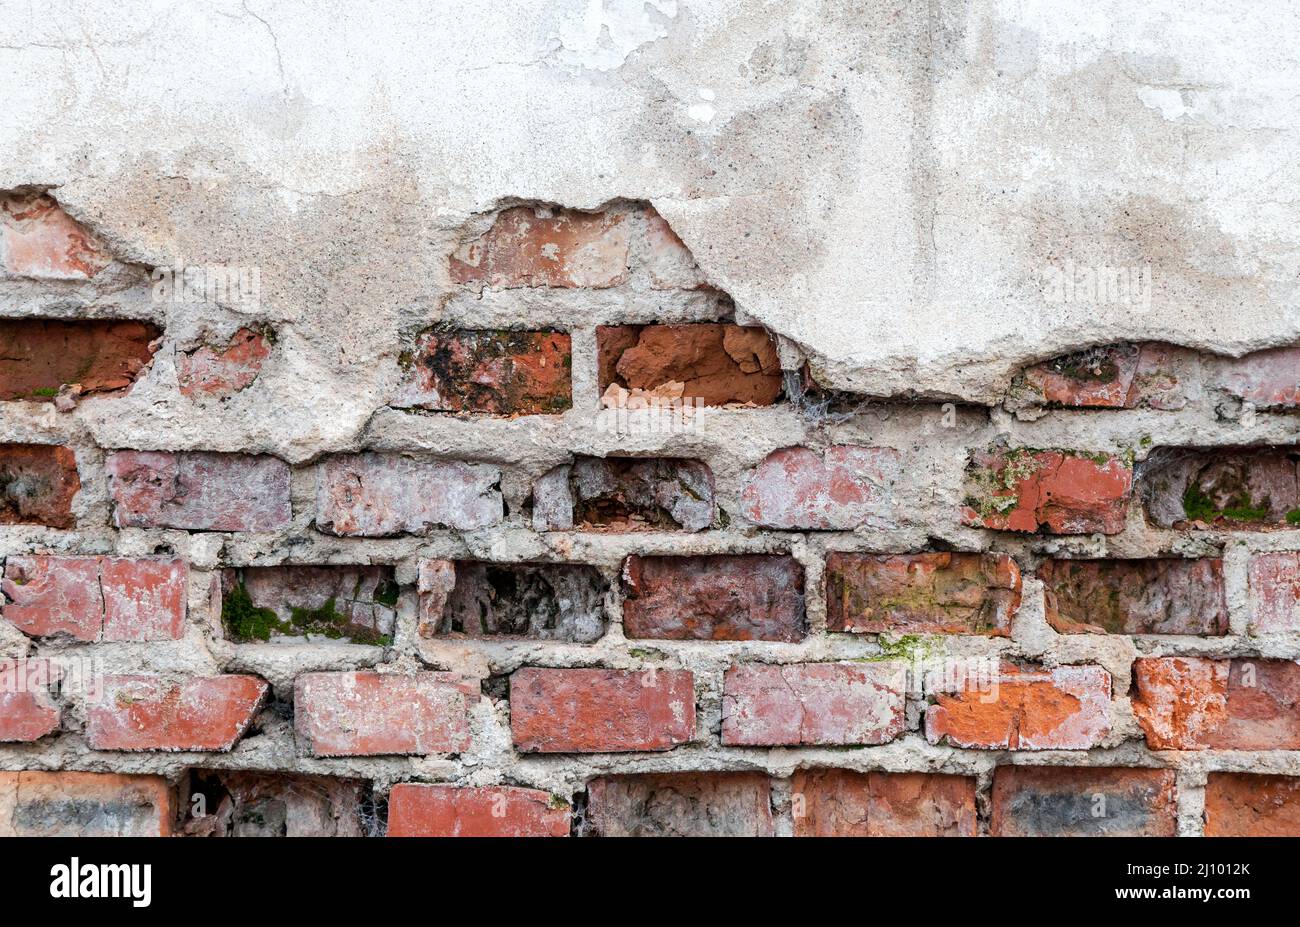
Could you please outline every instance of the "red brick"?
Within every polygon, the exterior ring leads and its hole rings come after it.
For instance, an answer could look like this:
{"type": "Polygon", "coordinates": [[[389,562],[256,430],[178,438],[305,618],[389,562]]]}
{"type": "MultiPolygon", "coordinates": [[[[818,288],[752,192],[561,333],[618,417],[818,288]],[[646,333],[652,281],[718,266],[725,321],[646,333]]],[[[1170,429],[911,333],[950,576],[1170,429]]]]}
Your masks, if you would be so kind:
{"type": "Polygon", "coordinates": [[[1300,510],[1300,482],[1297,475],[1296,447],[1192,448],[1158,448],[1150,454],[1143,468],[1142,481],[1149,520],[1160,527],[1193,528],[1212,527],[1231,530],[1252,530],[1282,526],[1300,510]]]}
{"type": "Polygon", "coordinates": [[[1249,631],[1253,634],[1260,634],[1300,630],[1300,552],[1274,552],[1255,555],[1250,558],[1248,572],[1250,611],[1249,631]]]}
{"type": "Polygon", "coordinates": [[[1094,456],[1075,451],[1015,449],[973,452],[968,468],[963,521],[967,525],[1019,532],[1043,531],[1053,534],[1115,534],[1122,531],[1131,496],[1132,466],[1114,455],[1094,456]]]}
{"type": "Polygon", "coordinates": [[[222,398],[230,396],[248,387],[257,377],[272,348],[265,333],[242,327],[234,333],[229,342],[219,347],[205,344],[191,351],[178,353],[176,359],[179,388],[181,393],[192,398],[205,397],[222,398]]]}
{"type": "Polygon", "coordinates": [[[396,622],[396,600],[399,592],[391,566],[322,566],[292,565],[222,570],[213,601],[214,611],[220,612],[227,639],[238,642],[265,641],[273,638],[312,638],[319,640],[346,640],[360,644],[383,646],[391,644],[396,622]]]}
{"type": "Polygon", "coordinates": [[[968,777],[923,773],[863,773],[840,769],[811,769],[796,771],[792,785],[792,812],[795,836],[804,837],[949,837],[975,836],[977,831],[976,780],[968,777]]]}
{"type": "Polygon", "coordinates": [[[612,382],[627,389],[651,391],[668,383],[681,383],[682,397],[710,407],[732,403],[770,405],[781,396],[783,379],[775,347],[766,329],[721,323],[697,323],[634,326],[598,327],[597,334],[599,365],[604,375],[598,386],[603,393],[612,382]]]}
{"type": "Polygon", "coordinates": [[[1199,362],[1194,352],[1171,345],[1148,343],[1101,346],[1061,357],[1026,369],[1013,391],[1040,404],[1078,408],[1148,408],[1164,410],[1179,410],[1200,394],[1199,362]]]}
{"type": "Polygon", "coordinates": [[[0,400],[52,401],[62,388],[71,386],[78,395],[119,392],[130,386],[151,360],[155,350],[154,342],[161,333],[154,325],[136,321],[92,320],[0,319],[0,344],[4,344],[4,354],[0,358],[0,400]]]}
{"type": "Polygon", "coordinates": [[[1046,588],[1046,620],[1060,633],[1078,633],[1222,635],[1228,633],[1228,618],[1222,563],[1221,559],[1158,559],[1074,560],[1047,560],[1038,572],[1046,588]]]}
{"type": "Polygon", "coordinates": [[[548,793],[533,789],[503,786],[475,788],[403,783],[392,786],[389,799],[388,837],[563,837],[569,834],[570,810],[567,804],[557,801],[548,793]]]}
{"type": "Polygon", "coordinates": [[[967,678],[956,692],[939,694],[927,710],[925,721],[926,736],[930,743],[977,749],[1061,750],[1085,750],[1099,745],[1110,732],[1111,674],[1098,666],[1063,666],[1050,669],[1003,667],[994,680],[967,678]]]}
{"type": "Polygon", "coordinates": [[[18,194],[0,200],[0,250],[6,271],[11,275],[46,280],[84,280],[94,277],[111,263],[111,259],[98,239],[70,216],[47,194],[18,194]]]}
{"type": "Polygon", "coordinates": [[[480,284],[500,288],[523,287],[581,287],[602,288],[617,285],[627,279],[630,230],[625,215],[608,212],[589,213],[544,207],[522,206],[501,211],[493,226],[479,238],[461,247],[450,259],[451,281],[461,284],[480,284]]]}
{"type": "Polygon", "coordinates": [[[873,634],[888,632],[1010,636],[1011,622],[1021,600],[1021,574],[1015,561],[1005,554],[929,553],[910,555],[877,555],[842,552],[829,553],[825,567],[828,629],[873,634]]]}
{"type": "Polygon", "coordinates": [[[1178,829],[1174,774],[1173,770],[1072,767],[1001,766],[995,771],[992,800],[991,836],[1086,836],[1173,837],[1178,829]]]}
{"type": "Polygon", "coordinates": [[[569,334],[550,331],[470,330],[444,332],[434,330],[422,333],[417,339],[399,391],[392,406],[451,412],[474,412],[505,415],[559,414],[572,407],[571,370],[571,340],[569,334]]]}
{"type": "Polygon", "coordinates": [[[556,467],[535,481],[533,488],[533,526],[536,531],[585,530],[633,531],[638,530],[672,530],[699,531],[713,526],[718,518],[713,474],[704,462],[674,458],[609,458],[577,457],[573,463],[556,467]]]}
{"type": "Polygon", "coordinates": [[[510,677],[510,714],[515,747],[523,753],[581,753],[667,750],[691,740],[695,733],[695,700],[692,673],[680,670],[551,669],[524,666],[510,677]]]}
{"type": "Polygon", "coordinates": [[[37,740],[59,729],[61,714],[52,697],[52,690],[60,675],[59,667],[43,659],[25,660],[0,660],[0,742],[28,742],[37,740]]]}
{"type": "Polygon", "coordinates": [[[741,514],[754,523],[769,528],[824,530],[849,530],[859,527],[889,527],[893,525],[893,486],[902,473],[899,453],[893,449],[834,444],[823,452],[801,447],[784,448],[773,452],[745,477],[740,494],[741,514]]]}
{"type": "Polygon", "coordinates": [[[81,641],[143,641],[180,639],[183,634],[187,599],[188,565],[182,560],[162,560],[34,555],[9,557],[5,563],[4,578],[0,588],[7,600],[0,614],[21,631],[36,638],[65,635],[81,641]]]}
{"type": "Polygon", "coordinates": [[[172,791],[163,777],[150,775],[119,775],[103,773],[23,771],[19,772],[0,772],[0,836],[127,837],[168,836],[172,834],[175,809],[172,791]]]}
{"type": "Polygon", "coordinates": [[[181,806],[187,810],[184,835],[211,837],[355,837],[370,835],[363,823],[363,802],[372,787],[364,780],[326,776],[215,770],[190,770],[188,797],[183,792],[181,806]]]}
{"type": "Polygon", "coordinates": [[[76,521],[71,509],[72,502],[81,487],[75,457],[71,448],[51,445],[9,444],[0,443],[0,524],[40,524],[55,528],[68,529],[75,527],[76,521]]]}
{"type": "Polygon", "coordinates": [[[114,503],[114,520],[117,527],[164,528],[205,531],[274,531],[290,523],[289,467],[275,457],[206,452],[159,452],[119,451],[109,455],[106,464],[110,494],[114,503]]]}
{"type": "Polygon", "coordinates": [[[295,724],[298,737],[312,756],[416,755],[461,752],[470,748],[469,710],[479,699],[477,682],[452,673],[383,674],[372,672],[309,673],[298,677],[295,684],[295,724]]]}
{"type": "Polygon", "coordinates": [[[1145,733],[1148,745],[1152,750],[1175,749],[1289,750],[1300,749],[1300,716],[1294,709],[1300,698],[1300,665],[1288,660],[1240,659],[1230,660],[1184,657],[1137,658],[1133,668],[1137,694],[1133,701],[1134,712],[1145,733]]]}
{"type": "Polygon", "coordinates": [[[94,750],[197,752],[224,752],[232,749],[253,722],[269,690],[266,682],[254,676],[232,675],[170,679],[159,676],[105,676],[102,689],[87,705],[86,740],[94,750]]]}
{"type": "Polygon", "coordinates": [[[625,637],[637,638],[716,640],[755,640],[797,642],[805,637],[803,569],[791,556],[721,555],[697,557],[628,557],[623,570],[623,620],[625,637]]]}
{"type": "Polygon", "coordinates": [[[722,713],[722,741],[723,745],[772,746],[876,744],[889,742],[901,734],[905,725],[906,665],[889,661],[878,663],[743,664],[730,667],[725,674],[722,713]]]}
{"type": "Polygon", "coordinates": [[[1294,408],[1300,405],[1300,347],[1293,346],[1257,352],[1238,359],[1224,360],[1217,385],[1227,392],[1260,408],[1294,408]]]}
{"type": "Polygon", "coordinates": [[[771,807],[771,783],[767,776],[750,772],[689,772],[601,777],[589,782],[587,824],[593,836],[630,837],[691,836],[771,837],[775,833],[771,807]]]}
{"type": "Polygon", "coordinates": [[[320,531],[343,536],[390,536],[404,534],[424,535],[439,527],[468,531],[496,524],[504,518],[504,504],[499,485],[501,475],[497,467],[455,461],[419,460],[393,455],[366,453],[331,456],[319,469],[316,523],[320,531]]]}
{"type": "Polygon", "coordinates": [[[1259,775],[1242,773],[1212,772],[1208,775],[1205,793],[1205,835],[1211,837],[1287,837],[1300,836],[1300,778],[1277,775],[1259,775]]]}

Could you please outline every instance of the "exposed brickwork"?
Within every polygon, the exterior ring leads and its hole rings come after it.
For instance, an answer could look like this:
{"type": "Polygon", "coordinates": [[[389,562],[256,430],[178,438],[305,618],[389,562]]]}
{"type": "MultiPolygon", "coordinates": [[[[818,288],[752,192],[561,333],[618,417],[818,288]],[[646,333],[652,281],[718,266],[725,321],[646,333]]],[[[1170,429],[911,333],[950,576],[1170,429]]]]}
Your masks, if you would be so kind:
{"type": "Polygon", "coordinates": [[[216,346],[205,344],[191,351],[177,353],[177,374],[181,393],[192,398],[207,397],[226,398],[248,387],[258,376],[271,351],[272,343],[265,332],[242,327],[223,345],[216,346]]]}
{"type": "Polygon", "coordinates": [[[1154,559],[1148,560],[1049,560],[1037,571],[1046,586],[1046,613],[1048,622],[1060,633],[1170,634],[1221,635],[1228,632],[1228,615],[1221,560],[1154,559]]]}
{"type": "Polygon", "coordinates": [[[526,206],[504,210],[485,234],[461,247],[450,259],[451,278],[454,282],[480,284],[492,287],[586,287],[603,288],[616,285],[626,279],[631,228],[624,214],[605,212],[592,213],[526,206]]]}
{"type": "Polygon", "coordinates": [[[1252,530],[1300,523],[1300,481],[1297,474],[1300,451],[1286,447],[1266,448],[1159,449],[1149,458],[1143,480],[1148,517],[1156,526],[1183,528],[1213,527],[1234,530],[1252,530]]]}
{"type": "Polygon", "coordinates": [[[936,553],[894,556],[831,552],[826,560],[826,596],[828,625],[831,630],[873,634],[885,632],[954,634],[975,634],[1010,637],[1011,621],[1021,599],[1021,575],[1015,560],[1005,555],[936,553]]]}
{"type": "Polygon", "coordinates": [[[485,331],[431,332],[417,336],[399,392],[392,404],[399,407],[452,412],[477,412],[505,415],[558,414],[572,407],[570,335],[546,331],[485,331]]]}
{"type": "Polygon", "coordinates": [[[588,787],[588,821],[592,835],[616,837],[653,836],[696,836],[765,837],[774,835],[770,781],[760,773],[681,773],[604,777],[593,780],[588,787]]]}
{"type": "Polygon", "coordinates": [[[1132,467],[1113,455],[1089,455],[1074,451],[1017,449],[974,452],[967,473],[966,496],[962,516],[965,524],[1009,531],[1027,532],[1042,531],[1052,534],[1115,534],[1123,529],[1132,485],[1132,467]]]}
{"type": "Polygon", "coordinates": [[[40,659],[0,660],[0,742],[32,742],[59,729],[61,713],[53,698],[53,690],[61,678],[58,669],[47,660],[40,659]]]}
{"type": "Polygon", "coordinates": [[[578,753],[668,750],[693,738],[695,731],[695,698],[692,673],[684,671],[624,671],[597,669],[551,669],[526,667],[516,671],[510,678],[510,716],[515,747],[525,753],[578,753]]]}
{"type": "Polygon", "coordinates": [[[189,809],[183,832],[189,836],[218,837],[356,837],[368,834],[363,822],[363,803],[370,785],[362,780],[324,776],[267,774],[251,772],[193,770],[189,778],[190,799],[182,805],[189,809]]]}
{"type": "Polygon", "coordinates": [[[904,726],[905,682],[903,665],[891,662],[873,664],[823,663],[784,665],[750,664],[731,667],[725,675],[722,720],[722,743],[732,745],[771,746],[869,744],[885,743],[900,735],[904,726]]]}
{"type": "Polygon", "coordinates": [[[81,486],[75,454],[70,447],[48,445],[0,443],[0,525],[19,524],[38,524],[65,529],[74,527],[76,523],[72,510],[72,504],[81,486]]]}
{"type": "Polygon", "coordinates": [[[174,813],[173,796],[164,777],[148,775],[117,775],[108,773],[24,771],[20,772],[0,772],[0,836],[133,837],[172,835],[174,813]]]}
{"type": "Polygon", "coordinates": [[[141,528],[162,527],[201,531],[269,531],[286,526],[290,518],[289,467],[275,457],[232,454],[120,451],[109,455],[106,465],[109,487],[114,504],[114,518],[116,526],[141,528]]]}
{"type": "Polygon", "coordinates": [[[799,641],[805,637],[803,570],[793,558],[786,556],[723,556],[695,557],[629,557],[623,568],[623,628],[626,637],[667,639],[799,641]]]}
{"type": "Polygon", "coordinates": [[[469,710],[478,699],[476,686],[453,673],[383,674],[371,672],[344,672],[340,673],[311,673],[297,677],[294,698],[297,735],[305,749],[315,756],[417,755],[460,752],[470,747],[469,710]]]}
{"type": "Polygon", "coordinates": [[[772,528],[826,530],[849,530],[859,527],[890,527],[893,522],[892,486],[902,473],[899,455],[894,449],[837,445],[820,452],[802,447],[786,448],[773,452],[746,478],[741,491],[741,513],[756,524],[772,528]]]}
{"type": "Polygon", "coordinates": [[[86,740],[96,750],[216,752],[229,751],[250,727],[267,694],[269,686],[256,676],[234,675],[172,679],[159,675],[105,676],[102,691],[87,704],[86,740]]]}
{"type": "Polygon", "coordinates": [[[1174,771],[1158,769],[1079,768],[1043,766],[1003,766],[996,771],[993,788],[990,833],[996,836],[1175,836],[1177,824],[1174,771]]]}
{"type": "Polygon", "coordinates": [[[924,773],[861,773],[840,769],[813,769],[796,772],[791,785],[795,836],[823,837],[856,836],[975,836],[977,832],[976,785],[974,778],[924,773]]]}
{"type": "Polygon", "coordinates": [[[0,323],[0,344],[5,345],[0,361],[0,400],[53,401],[61,390],[70,390],[78,395],[119,392],[130,386],[152,358],[155,348],[153,343],[161,332],[151,324],[133,321],[68,321],[37,319],[2,319],[0,323]]]}
{"type": "Polygon", "coordinates": [[[1253,633],[1259,634],[1300,630],[1300,552],[1276,552],[1256,555],[1250,559],[1248,577],[1250,601],[1250,628],[1253,633]]]}
{"type": "Polygon", "coordinates": [[[389,800],[388,837],[567,837],[570,829],[570,809],[566,803],[557,801],[548,793],[533,789],[506,787],[469,788],[452,786],[403,783],[392,787],[389,800]]]}
{"type": "Polygon", "coordinates": [[[713,476],[708,467],[698,461],[669,458],[642,459],[581,457],[573,462],[553,469],[536,481],[533,488],[533,526],[536,531],[577,530],[672,530],[699,531],[714,525],[717,518],[713,476]]]}
{"type": "Polygon", "coordinates": [[[1300,778],[1290,776],[1213,772],[1208,775],[1205,791],[1205,836],[1300,837],[1300,778]]]}
{"type": "Polygon", "coordinates": [[[494,467],[482,464],[419,460],[398,456],[369,453],[331,457],[321,466],[317,494],[316,525],[324,532],[349,536],[379,537],[403,534],[426,534],[439,526],[469,530],[494,524],[503,518],[503,502],[498,485],[501,473],[494,467]]]}
{"type": "Polygon", "coordinates": [[[374,567],[283,566],[223,570],[215,589],[214,611],[220,613],[227,638],[237,642],[265,641],[274,638],[316,637],[328,640],[345,640],[365,644],[388,644],[393,640],[399,591],[392,568],[374,567]]]}
{"type": "Polygon", "coordinates": [[[51,196],[40,194],[0,196],[0,253],[5,271],[10,275],[52,281],[75,281],[93,278],[110,265],[111,259],[98,239],[63,210],[51,196]]]}
{"type": "Polygon", "coordinates": [[[714,323],[604,327],[597,332],[601,377],[599,385],[603,394],[612,383],[629,390],[653,391],[669,384],[680,384],[680,393],[674,386],[673,395],[705,405],[745,404],[771,405],[782,392],[782,376],[776,351],[769,334],[763,328],[714,323]]]}

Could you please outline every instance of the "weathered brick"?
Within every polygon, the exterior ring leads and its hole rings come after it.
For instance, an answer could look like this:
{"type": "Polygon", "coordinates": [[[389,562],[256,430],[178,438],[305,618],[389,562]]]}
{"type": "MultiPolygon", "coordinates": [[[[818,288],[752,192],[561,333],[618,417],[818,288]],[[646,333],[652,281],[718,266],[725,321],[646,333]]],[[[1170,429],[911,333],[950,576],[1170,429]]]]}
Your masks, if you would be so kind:
{"type": "Polygon", "coordinates": [[[394,455],[365,453],[332,456],[319,468],[316,523],[320,530],[337,535],[378,537],[405,534],[424,535],[439,527],[470,531],[495,524],[504,518],[504,502],[499,488],[500,470],[492,466],[454,461],[420,460],[394,455]]]}
{"type": "Polygon", "coordinates": [[[1255,555],[1250,558],[1248,569],[1249,604],[1250,610],[1249,629],[1251,634],[1259,634],[1300,630],[1300,552],[1274,552],[1255,555]]]}
{"type": "Polygon", "coordinates": [[[1137,693],[1132,706],[1151,749],[1199,750],[1204,749],[1267,750],[1300,749],[1300,716],[1294,709],[1300,698],[1300,666],[1293,661],[1254,659],[1219,660],[1188,657],[1154,657],[1136,659],[1133,669],[1137,693]]]}
{"type": "Polygon", "coordinates": [[[1044,669],[1004,666],[994,679],[966,678],[955,692],[939,693],[925,713],[925,735],[930,742],[975,749],[1085,750],[1099,745],[1112,729],[1110,719],[1111,675],[1098,666],[1066,666],[1044,669]]]}
{"type": "Polygon", "coordinates": [[[1068,560],[1046,560],[1038,571],[1046,589],[1046,617],[1050,625],[1060,633],[1079,633],[1224,635],[1229,629],[1222,563],[1220,559],[1162,559],[1068,560]]]}
{"type": "Polygon", "coordinates": [[[600,777],[588,783],[587,822],[591,835],[613,837],[719,836],[736,837],[768,837],[774,835],[769,778],[763,774],[748,772],[691,772],[600,777]]]}
{"type": "Polygon", "coordinates": [[[597,329],[599,367],[605,377],[599,383],[602,394],[613,382],[626,389],[650,391],[669,383],[682,384],[681,398],[710,406],[732,403],[771,405],[782,395],[782,373],[774,344],[764,328],[721,323],[698,323],[633,326],[602,326],[597,329]]]}
{"type": "Polygon", "coordinates": [[[52,401],[65,386],[79,395],[117,392],[129,387],[152,358],[160,331],[152,324],[136,321],[94,320],[0,319],[0,344],[5,347],[0,359],[0,400],[52,401]]]}
{"type": "Polygon", "coordinates": [[[977,831],[976,782],[974,778],[926,773],[862,773],[848,770],[820,768],[796,771],[792,785],[792,812],[795,836],[805,837],[975,836],[977,831]]]}
{"type": "Polygon", "coordinates": [[[1179,410],[1201,394],[1199,358],[1192,351],[1171,345],[1146,343],[1100,346],[1060,357],[1026,369],[1013,387],[1012,394],[1020,402],[1028,401],[1044,405],[1080,408],[1149,408],[1163,410],[1179,410]]]}
{"type": "Polygon", "coordinates": [[[625,214],[610,212],[589,213],[537,206],[519,206],[502,211],[491,228],[479,238],[462,246],[450,259],[451,281],[461,284],[481,284],[498,288],[524,287],[601,288],[617,285],[627,279],[630,230],[625,214]]]}
{"type": "Polygon", "coordinates": [[[1170,837],[1177,833],[1177,813],[1173,770],[1078,767],[1001,766],[994,775],[990,832],[994,836],[1139,836],[1170,837]]]}
{"type": "Polygon", "coordinates": [[[114,522],[119,527],[151,528],[156,527],[204,531],[273,531],[288,524],[291,517],[289,467],[275,457],[209,452],[161,452],[119,451],[109,455],[106,464],[110,494],[114,503],[114,522]]]}
{"type": "Polygon", "coordinates": [[[696,557],[630,556],[623,567],[623,622],[625,635],[630,638],[729,640],[801,641],[806,634],[802,567],[790,556],[748,555],[722,555],[696,557]]]}
{"type": "Polygon", "coordinates": [[[89,280],[110,265],[111,259],[98,239],[63,210],[52,197],[42,194],[17,194],[0,199],[0,254],[8,275],[46,280],[89,280]]]}
{"type": "Polygon", "coordinates": [[[246,388],[256,379],[271,351],[271,345],[265,332],[241,327],[222,347],[204,344],[194,350],[178,352],[176,361],[179,389],[182,394],[194,398],[202,397],[223,398],[228,397],[246,388]]]}
{"type": "Polygon", "coordinates": [[[559,414],[572,407],[571,368],[571,340],[569,334],[550,331],[470,330],[444,332],[435,330],[419,334],[406,366],[401,386],[392,406],[451,412],[477,412],[501,415],[559,414]]]}
{"type": "Polygon", "coordinates": [[[890,448],[833,445],[820,452],[804,447],[783,448],[773,452],[744,478],[740,496],[741,514],[754,523],[771,528],[811,530],[851,530],[858,527],[884,528],[894,526],[892,488],[902,473],[899,452],[890,448]]]}
{"type": "Polygon", "coordinates": [[[650,277],[651,286],[656,289],[697,289],[708,284],[690,251],[666,221],[652,208],[647,207],[643,212],[644,224],[640,257],[650,277]]]}
{"type": "Polygon", "coordinates": [[[570,807],[542,790],[503,786],[475,788],[407,783],[393,785],[389,798],[388,837],[567,837],[570,829],[570,807]]]}
{"type": "Polygon", "coordinates": [[[458,562],[427,560],[420,562],[420,636],[463,635],[470,637],[510,637],[590,643],[602,637],[605,627],[604,599],[608,585],[597,568],[579,564],[458,562]]]}
{"type": "Polygon", "coordinates": [[[295,680],[295,725],[299,739],[312,756],[415,755],[462,752],[470,747],[469,710],[479,699],[477,682],[452,673],[428,672],[409,674],[383,674],[371,672],[306,673],[295,680]]]}
{"type": "Polygon", "coordinates": [[[515,748],[524,753],[581,753],[667,750],[692,739],[695,733],[695,703],[693,675],[689,671],[651,669],[640,671],[600,669],[559,669],[523,667],[510,676],[510,717],[515,748]]]}
{"type": "Polygon", "coordinates": [[[1160,448],[1152,452],[1143,468],[1141,480],[1149,519],[1159,527],[1213,527],[1229,529],[1258,529],[1294,522],[1300,518],[1300,481],[1297,474],[1300,451],[1290,446],[1246,448],[1160,448]]]}
{"type": "Polygon", "coordinates": [[[288,565],[222,570],[215,608],[221,615],[227,639],[239,642],[262,641],[278,638],[346,639],[359,644],[388,645],[394,632],[399,591],[391,566],[326,566],[288,565]]]}
{"type": "Polygon", "coordinates": [[[183,560],[167,560],[33,555],[8,557],[0,589],[7,601],[0,610],[0,615],[24,633],[36,637],[68,636],[79,641],[142,641],[179,639],[183,635],[188,581],[188,566],[183,560]]]}
{"type": "Polygon", "coordinates": [[[966,496],[962,514],[964,524],[1001,530],[1028,532],[1043,531],[1053,534],[1114,534],[1122,531],[1130,499],[1132,480],[1132,466],[1114,455],[1092,455],[1076,451],[1019,449],[974,451],[967,469],[966,496]]]}
{"type": "Polygon", "coordinates": [[[730,667],[725,674],[722,710],[722,743],[726,745],[765,746],[876,744],[889,742],[902,733],[905,724],[906,666],[896,661],[873,663],[742,664],[730,667]]]}
{"type": "Polygon", "coordinates": [[[23,659],[19,660],[0,660],[0,742],[27,742],[34,741],[58,730],[61,722],[61,712],[53,700],[52,692],[61,675],[57,666],[45,659],[23,659]]]}
{"type": "Polygon", "coordinates": [[[95,750],[197,752],[223,752],[231,750],[252,724],[270,689],[265,681],[253,676],[231,675],[177,679],[149,675],[109,676],[103,678],[102,688],[87,704],[86,740],[95,750]]]}
{"type": "Polygon", "coordinates": [[[832,551],[825,562],[827,621],[829,630],[876,634],[888,632],[1010,636],[1011,622],[1021,600],[1021,574],[1015,561],[1005,554],[929,553],[910,555],[878,555],[832,551]]]}
{"type": "Polygon", "coordinates": [[[72,502],[80,488],[80,484],[75,455],[71,448],[61,446],[0,443],[0,524],[40,524],[55,528],[68,529],[75,527],[76,521],[71,509],[72,502]]]}
{"type": "Polygon", "coordinates": [[[1300,404],[1300,347],[1293,346],[1262,351],[1222,362],[1220,373],[1215,385],[1229,393],[1260,408],[1294,408],[1300,404]]]}
{"type": "Polygon", "coordinates": [[[1208,776],[1205,791],[1205,835],[1211,837],[1287,837],[1300,836],[1300,778],[1280,775],[1259,775],[1243,773],[1211,772],[1208,776]]]}
{"type": "Polygon", "coordinates": [[[20,772],[0,772],[0,836],[131,837],[170,836],[173,828],[174,806],[172,791],[163,777],[148,775],[118,775],[105,773],[24,771],[20,772]]]}
{"type": "Polygon", "coordinates": [[[539,531],[582,529],[633,530],[672,530],[701,531],[714,525],[717,519],[713,474],[701,461],[672,458],[607,458],[577,457],[573,463],[556,467],[538,479],[533,486],[533,526],[539,531]]]}
{"type": "Polygon", "coordinates": [[[186,835],[214,837],[353,837],[366,835],[362,823],[362,805],[370,786],[363,780],[325,776],[216,770],[190,770],[189,799],[182,806],[188,811],[184,831],[186,835]]]}

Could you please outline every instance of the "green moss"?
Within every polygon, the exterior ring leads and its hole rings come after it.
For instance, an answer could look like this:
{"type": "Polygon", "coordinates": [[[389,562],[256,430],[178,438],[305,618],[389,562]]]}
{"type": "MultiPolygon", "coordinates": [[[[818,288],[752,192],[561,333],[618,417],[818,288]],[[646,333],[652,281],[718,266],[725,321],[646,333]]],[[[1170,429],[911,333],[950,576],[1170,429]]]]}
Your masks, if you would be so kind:
{"type": "MultiPolygon", "coordinates": [[[[1244,490],[1236,494],[1221,508],[1216,507],[1213,499],[1202,490],[1199,484],[1193,483],[1188,486],[1183,497],[1183,509],[1188,520],[1208,522],[1212,522],[1219,518],[1242,522],[1256,522],[1268,520],[1270,515],[1270,500],[1267,496],[1263,501],[1253,500],[1244,490]]],[[[1288,512],[1287,520],[1291,524],[1291,516],[1288,512]]]]}
{"type": "Polygon", "coordinates": [[[288,633],[292,630],[289,625],[279,620],[274,610],[255,606],[244,584],[240,582],[222,597],[222,619],[228,638],[237,641],[268,640],[273,633],[288,633]]]}
{"type": "Polygon", "coordinates": [[[374,600],[378,603],[384,605],[389,608],[395,608],[399,597],[400,588],[396,582],[392,580],[384,580],[376,589],[374,595],[374,600]]]}
{"type": "Polygon", "coordinates": [[[305,635],[314,634],[333,640],[348,638],[354,643],[367,645],[388,646],[392,641],[391,636],[381,634],[371,629],[353,625],[348,616],[338,611],[336,597],[331,597],[318,608],[308,609],[290,605],[290,623],[297,633],[305,635]]]}
{"type": "Polygon", "coordinates": [[[1300,525],[1300,507],[1287,512],[1285,516],[1285,522],[1290,525],[1300,525]]]}
{"type": "Polygon", "coordinates": [[[880,634],[877,639],[882,653],[867,658],[864,662],[879,662],[893,660],[904,660],[910,662],[914,662],[928,658],[932,648],[931,643],[927,638],[917,635],[905,635],[895,638],[885,634],[880,634]]]}
{"type": "Polygon", "coordinates": [[[33,397],[50,398],[56,397],[59,391],[58,388],[50,387],[33,389],[30,395],[33,397]]]}

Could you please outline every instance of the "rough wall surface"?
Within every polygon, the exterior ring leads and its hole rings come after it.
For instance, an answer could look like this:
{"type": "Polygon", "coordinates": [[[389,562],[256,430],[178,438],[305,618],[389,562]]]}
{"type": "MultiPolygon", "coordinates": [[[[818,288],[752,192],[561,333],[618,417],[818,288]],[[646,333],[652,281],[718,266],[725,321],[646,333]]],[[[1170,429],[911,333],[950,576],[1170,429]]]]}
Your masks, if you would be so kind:
{"type": "Polygon", "coordinates": [[[1299,14],[1249,3],[767,2],[749,0],[136,4],[0,8],[0,352],[0,834],[1152,834],[1295,833],[1300,819],[1300,220],[1295,209],[1299,14]]]}

